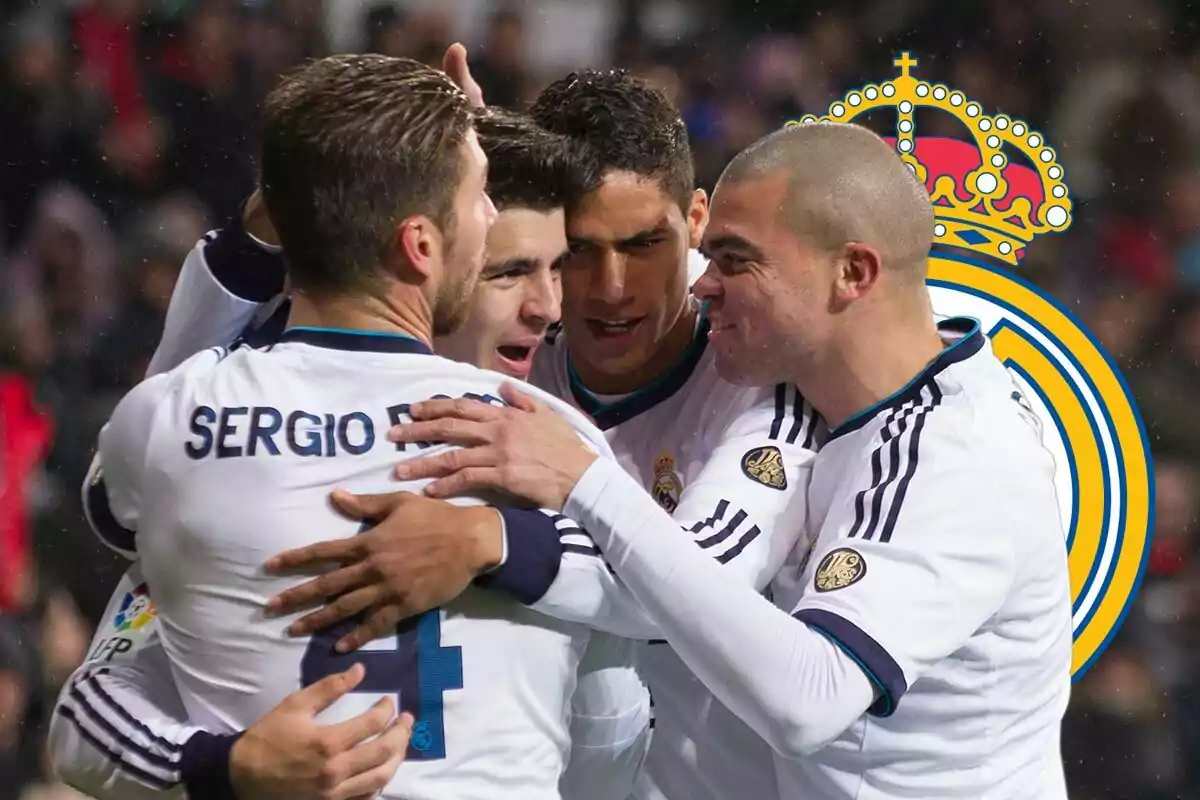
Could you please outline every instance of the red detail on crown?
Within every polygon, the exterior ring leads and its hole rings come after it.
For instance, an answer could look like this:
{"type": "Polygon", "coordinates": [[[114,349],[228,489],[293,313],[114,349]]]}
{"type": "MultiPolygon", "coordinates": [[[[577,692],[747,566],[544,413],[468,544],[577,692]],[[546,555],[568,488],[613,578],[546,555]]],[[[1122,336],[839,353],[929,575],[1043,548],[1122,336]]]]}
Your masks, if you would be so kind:
{"type": "MultiPolygon", "coordinates": [[[[971,143],[947,137],[916,137],[913,156],[927,169],[926,189],[932,193],[935,179],[945,174],[954,177],[956,184],[956,196],[963,201],[969,201],[972,197],[965,182],[966,176],[981,166],[980,151],[971,143]]],[[[1013,199],[1023,196],[1030,200],[1035,213],[1044,200],[1040,176],[1033,168],[1011,162],[1000,172],[1008,185],[1008,190],[1004,198],[998,198],[994,205],[999,212],[1009,208],[1013,199]]],[[[882,137],[894,148],[896,144],[896,137],[882,137]]],[[[1022,152],[1009,147],[1009,151],[1022,152]]]]}

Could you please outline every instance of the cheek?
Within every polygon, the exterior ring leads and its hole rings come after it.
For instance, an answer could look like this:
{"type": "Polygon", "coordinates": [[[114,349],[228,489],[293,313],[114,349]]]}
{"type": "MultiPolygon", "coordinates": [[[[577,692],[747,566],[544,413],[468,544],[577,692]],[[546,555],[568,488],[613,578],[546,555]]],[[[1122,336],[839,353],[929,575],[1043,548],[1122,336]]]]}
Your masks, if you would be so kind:
{"type": "Polygon", "coordinates": [[[763,338],[773,336],[777,328],[777,316],[780,310],[779,298],[766,286],[748,276],[743,276],[743,280],[728,283],[722,299],[722,311],[735,319],[748,338],[763,338]]]}
{"type": "Polygon", "coordinates": [[[680,256],[664,244],[659,246],[658,251],[650,257],[631,260],[630,267],[626,278],[627,294],[637,298],[648,308],[663,308],[676,305],[676,301],[686,296],[686,273],[680,269],[680,256]]]}
{"type": "Polygon", "coordinates": [[[503,311],[497,309],[504,301],[504,292],[486,283],[480,283],[473,296],[471,313],[467,326],[474,340],[485,346],[493,342],[497,336],[498,329],[502,327],[503,311]]]}
{"type": "Polygon", "coordinates": [[[489,225],[489,212],[487,200],[482,200],[475,204],[475,208],[476,230],[481,241],[485,239],[489,225]]]}
{"type": "Polygon", "coordinates": [[[572,267],[563,270],[559,284],[561,300],[565,314],[569,313],[566,309],[573,308],[578,308],[584,301],[589,290],[590,278],[588,270],[580,267],[572,267]]]}

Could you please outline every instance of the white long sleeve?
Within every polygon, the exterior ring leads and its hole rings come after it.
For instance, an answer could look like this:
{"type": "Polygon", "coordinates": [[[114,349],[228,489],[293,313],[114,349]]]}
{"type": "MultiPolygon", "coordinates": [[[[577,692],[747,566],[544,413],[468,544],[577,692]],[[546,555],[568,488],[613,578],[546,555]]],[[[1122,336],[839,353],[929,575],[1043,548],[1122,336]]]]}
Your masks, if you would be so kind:
{"type": "Polygon", "coordinates": [[[697,548],[679,540],[677,523],[615,463],[599,458],[578,482],[563,511],[586,527],[627,587],[656,622],[677,654],[713,693],[784,757],[803,757],[831,741],[865,713],[875,698],[874,687],[862,669],[826,637],[774,606],[750,586],[725,579],[724,569],[697,548]]]}
{"type": "MultiPolygon", "coordinates": [[[[820,421],[792,386],[779,385],[737,415],[721,432],[698,474],[684,488],[672,513],[661,512],[657,519],[672,519],[677,540],[721,565],[722,582],[735,582],[760,592],[766,588],[803,535],[807,513],[807,488],[820,421]]],[[[644,608],[600,558],[600,551],[578,522],[558,516],[565,551],[559,576],[541,599],[530,607],[543,613],[621,636],[648,640],[664,638],[653,613],[644,608]]],[[[643,501],[651,497],[642,489],[643,501]]]]}
{"type": "Polygon", "coordinates": [[[168,659],[158,637],[157,622],[136,565],[121,580],[92,643],[87,661],[75,670],[61,691],[49,726],[48,745],[55,771],[62,782],[99,800],[140,800],[144,798],[185,798],[181,775],[184,745],[197,729],[187,723],[187,716],[171,676],[168,659]]]}
{"type": "Polygon", "coordinates": [[[569,761],[560,782],[560,789],[564,800],[628,800],[651,742],[649,695],[637,672],[635,662],[636,642],[597,632],[593,634],[580,664],[577,687],[572,698],[571,749],[569,761]]]}
{"type": "Polygon", "coordinates": [[[173,291],[160,341],[148,369],[148,376],[169,371],[196,353],[208,347],[229,345],[251,324],[273,309],[281,299],[284,282],[284,268],[279,249],[266,245],[251,237],[242,227],[239,215],[226,227],[207,234],[187,255],[173,291]]]}

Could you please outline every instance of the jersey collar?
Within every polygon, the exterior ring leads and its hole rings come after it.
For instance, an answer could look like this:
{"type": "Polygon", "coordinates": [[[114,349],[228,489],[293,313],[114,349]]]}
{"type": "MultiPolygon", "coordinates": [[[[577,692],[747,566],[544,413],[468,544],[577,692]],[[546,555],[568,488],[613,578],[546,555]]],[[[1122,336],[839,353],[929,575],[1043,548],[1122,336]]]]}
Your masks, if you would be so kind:
{"type": "Polygon", "coordinates": [[[686,384],[706,350],[710,325],[706,305],[700,309],[698,323],[691,342],[680,357],[667,371],[652,382],[615,402],[605,403],[585,388],[577,375],[570,359],[569,340],[567,344],[567,370],[571,393],[580,409],[590,416],[601,430],[607,430],[647,411],[672,396],[686,384]]]}
{"type": "Polygon", "coordinates": [[[406,334],[354,330],[320,327],[299,326],[286,329],[278,338],[277,343],[296,342],[329,349],[364,352],[423,354],[432,354],[431,348],[419,340],[406,334]]]}
{"type": "Polygon", "coordinates": [[[984,337],[978,320],[965,317],[956,317],[939,321],[938,330],[944,340],[951,342],[915,377],[904,387],[886,398],[854,415],[829,433],[829,441],[859,429],[883,411],[897,408],[920,397],[922,390],[933,384],[938,374],[951,365],[965,360],[977,353],[983,347],[984,337]]]}

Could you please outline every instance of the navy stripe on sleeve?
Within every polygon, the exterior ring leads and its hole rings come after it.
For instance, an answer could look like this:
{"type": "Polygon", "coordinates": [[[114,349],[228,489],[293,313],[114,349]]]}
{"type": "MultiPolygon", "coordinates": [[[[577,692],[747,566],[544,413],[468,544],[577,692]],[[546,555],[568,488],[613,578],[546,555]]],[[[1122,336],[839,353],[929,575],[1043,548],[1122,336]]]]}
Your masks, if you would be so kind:
{"type": "Polygon", "coordinates": [[[793,406],[792,423],[786,441],[790,444],[794,444],[797,440],[805,427],[805,413],[806,403],[796,387],[792,387],[791,390],[793,394],[793,406]]]}
{"type": "Polygon", "coordinates": [[[748,515],[744,510],[739,510],[727,524],[723,529],[704,539],[697,542],[698,546],[702,549],[707,549],[719,544],[729,538],[746,519],[748,515]]]}
{"type": "Polygon", "coordinates": [[[813,449],[817,443],[817,413],[804,398],[796,387],[786,384],[778,384],[775,388],[775,412],[767,439],[785,441],[789,444],[795,444],[799,441],[804,448],[813,449]]]}
{"type": "Polygon", "coordinates": [[[694,534],[698,534],[706,528],[714,528],[716,523],[722,520],[730,504],[728,500],[720,499],[714,511],[709,517],[702,521],[697,522],[688,530],[694,534]]]}
{"type": "MultiPolygon", "coordinates": [[[[173,757],[178,751],[179,746],[153,733],[151,729],[135,717],[116,700],[100,683],[99,677],[108,675],[111,670],[102,667],[87,675],[85,679],[81,678],[72,688],[72,693],[87,707],[101,710],[101,706],[90,704],[79,690],[79,684],[85,682],[89,690],[94,692],[103,705],[110,709],[122,723],[131,730],[140,732],[149,739],[153,746],[163,749],[173,757]]],[[[173,764],[172,758],[160,759],[165,767],[173,764]]],[[[148,756],[148,760],[154,762],[155,758],[148,756]]],[[[129,739],[129,733],[125,732],[124,736],[129,739]]]]}
{"type": "Polygon", "coordinates": [[[60,705],[55,711],[69,721],[81,737],[119,769],[149,787],[162,791],[168,790],[179,783],[179,781],[168,781],[144,770],[126,760],[124,749],[116,749],[105,743],[85,727],[71,707],[66,705],[60,705]]]}
{"type": "Polygon", "coordinates": [[[778,384],[775,388],[775,413],[769,433],[768,439],[777,439],[782,429],[786,412],[786,398],[787,388],[786,384],[778,384]]]}
{"type": "Polygon", "coordinates": [[[90,483],[84,496],[86,517],[97,535],[113,548],[128,553],[133,553],[137,551],[136,532],[121,525],[112,512],[102,472],[98,472],[90,483]]]}
{"type": "Polygon", "coordinates": [[[181,746],[155,734],[120,704],[100,683],[99,678],[109,673],[109,668],[84,670],[72,679],[65,697],[57,712],[71,723],[79,735],[119,769],[146,785],[159,790],[168,789],[181,781],[180,770],[181,746]]]}
{"type": "Polygon", "coordinates": [[[737,557],[746,547],[749,544],[760,535],[760,528],[756,525],[745,532],[733,547],[730,548],[715,559],[720,563],[727,563],[737,557]]]}
{"type": "Polygon", "coordinates": [[[941,401],[941,391],[934,385],[927,400],[921,403],[922,398],[917,398],[904,405],[891,410],[881,432],[881,441],[871,454],[871,485],[857,493],[854,500],[855,520],[847,537],[885,542],[890,541],[909,486],[916,472],[919,460],[919,444],[927,416],[941,401]]]}
{"type": "Polygon", "coordinates": [[[602,552],[598,546],[590,545],[592,546],[568,543],[563,545],[563,552],[598,557],[602,557],[602,552]]]}
{"type": "Polygon", "coordinates": [[[878,717],[887,717],[893,713],[908,687],[903,671],[888,652],[873,638],[851,622],[836,614],[822,609],[806,608],[795,612],[794,617],[828,638],[859,665],[878,691],[879,696],[868,709],[868,714],[878,717]]]}
{"type": "MultiPolygon", "coordinates": [[[[879,541],[884,542],[890,541],[899,513],[918,464],[919,445],[927,414],[923,411],[915,416],[912,432],[908,445],[908,462],[904,473],[897,487],[895,495],[883,527],[880,533],[879,541]]],[[[931,387],[933,396],[931,408],[941,401],[941,392],[936,383],[931,387]]]]}

